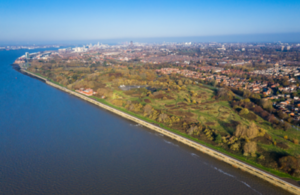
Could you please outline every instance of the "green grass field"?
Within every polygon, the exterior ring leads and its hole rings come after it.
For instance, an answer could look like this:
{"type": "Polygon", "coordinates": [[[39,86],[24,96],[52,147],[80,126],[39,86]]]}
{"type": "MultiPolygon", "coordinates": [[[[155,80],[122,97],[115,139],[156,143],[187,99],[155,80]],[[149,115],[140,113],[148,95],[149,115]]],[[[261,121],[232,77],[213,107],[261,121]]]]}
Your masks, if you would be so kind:
{"type": "MultiPolygon", "coordinates": [[[[187,85],[187,90],[173,91],[163,91],[162,93],[165,98],[159,98],[151,97],[137,91],[130,94],[114,87],[111,83],[107,83],[107,86],[113,90],[113,94],[111,98],[107,100],[102,99],[92,96],[93,99],[143,120],[152,123],[157,124],[163,128],[204,145],[254,166],[281,177],[292,178],[290,179],[299,180],[286,173],[270,168],[265,167],[255,162],[255,158],[251,157],[247,157],[229,152],[220,146],[213,145],[188,135],[181,131],[169,127],[163,124],[145,117],[140,112],[140,114],[129,111],[123,107],[119,107],[112,104],[111,100],[117,99],[128,100],[139,103],[143,105],[150,104],[154,109],[162,111],[171,116],[173,115],[181,118],[179,119],[200,123],[225,134],[234,134],[235,128],[230,126],[233,120],[242,124],[249,125],[251,121],[242,117],[230,107],[229,101],[217,101],[215,98],[215,88],[213,87],[203,86],[202,84],[194,85],[187,85]],[[193,91],[198,94],[192,97],[191,91],[193,91]],[[193,100],[197,100],[197,103],[193,103],[193,100]],[[152,101],[146,103],[145,100],[152,101]],[[192,101],[187,101],[187,99],[192,101]]],[[[270,145],[258,143],[259,147],[260,147],[267,151],[285,152],[295,156],[300,155],[300,146],[293,143],[291,138],[298,138],[300,141],[300,133],[293,129],[287,132],[281,130],[273,129],[270,124],[270,123],[257,116],[255,123],[261,128],[265,129],[267,133],[271,135],[276,142],[283,142],[289,146],[289,149],[284,150],[274,145],[270,145]],[[283,138],[286,134],[289,138],[287,141],[283,138]]],[[[50,81],[61,86],[58,82],[50,81]]],[[[41,76],[43,76],[37,73],[32,73],[41,76]]]]}

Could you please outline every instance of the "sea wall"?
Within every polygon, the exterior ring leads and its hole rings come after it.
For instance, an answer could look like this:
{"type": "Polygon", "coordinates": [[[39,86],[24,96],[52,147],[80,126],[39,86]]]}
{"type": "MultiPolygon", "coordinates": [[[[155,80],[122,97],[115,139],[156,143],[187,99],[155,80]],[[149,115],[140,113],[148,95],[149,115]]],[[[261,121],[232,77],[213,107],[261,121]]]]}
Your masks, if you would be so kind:
{"type": "Polygon", "coordinates": [[[32,73],[20,67],[21,72],[22,72],[29,75],[39,79],[46,82],[47,80],[47,79],[40,76],[32,73]]]}
{"type": "Polygon", "coordinates": [[[76,96],[80,98],[112,112],[132,121],[133,121],[146,127],[178,141],[196,149],[211,156],[216,158],[233,166],[258,177],[267,181],[274,185],[284,189],[294,194],[300,194],[300,188],[265,172],[242,162],[226,155],[209,148],[198,143],[176,134],[144,121],[128,114],[113,108],[97,101],[88,97],[53,83],[44,78],[29,72],[25,70],[22,71],[30,75],[37,77],[45,81],[49,85],[76,96]]]}

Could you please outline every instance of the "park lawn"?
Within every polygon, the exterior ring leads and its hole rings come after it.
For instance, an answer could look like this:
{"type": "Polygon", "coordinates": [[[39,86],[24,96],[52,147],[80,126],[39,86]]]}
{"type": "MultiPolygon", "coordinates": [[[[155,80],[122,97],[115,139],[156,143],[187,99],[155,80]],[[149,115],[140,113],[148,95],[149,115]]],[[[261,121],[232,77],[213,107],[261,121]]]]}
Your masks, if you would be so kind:
{"type": "MultiPolygon", "coordinates": [[[[114,95],[112,99],[119,99],[135,101],[145,105],[143,100],[146,99],[152,100],[150,104],[157,110],[169,111],[170,109],[164,105],[174,105],[175,109],[170,110],[173,112],[180,111],[180,117],[184,118],[188,117],[192,120],[198,121],[205,125],[210,122],[209,126],[218,131],[228,133],[232,135],[235,129],[227,126],[232,120],[249,125],[250,121],[240,116],[232,109],[227,101],[218,101],[214,99],[214,91],[205,86],[201,87],[197,85],[189,85],[187,89],[191,90],[204,97],[201,105],[195,104],[187,103],[186,98],[191,98],[190,92],[184,91],[182,90],[177,93],[173,92],[168,93],[172,93],[172,97],[177,97],[172,100],[153,99],[148,97],[141,98],[139,97],[133,97],[130,95],[126,95],[123,91],[112,87],[111,82],[106,84],[113,89],[114,95]],[[185,104],[175,104],[180,102],[185,104]],[[188,116],[190,112],[192,115],[188,116]]],[[[249,157],[245,157],[241,155],[231,153],[230,151],[226,151],[224,148],[210,144],[188,135],[181,131],[172,129],[163,124],[145,117],[140,114],[131,112],[122,107],[118,107],[105,100],[95,97],[91,97],[98,101],[148,122],[157,124],[162,127],[173,132],[202,144],[210,147],[216,150],[260,168],[280,176],[297,179],[285,173],[265,167],[256,163],[254,158],[249,157]]],[[[278,142],[285,142],[289,147],[288,149],[284,150],[272,144],[269,145],[258,143],[260,147],[268,151],[286,152],[290,154],[297,154],[300,149],[299,145],[295,145],[291,141],[283,139],[283,135],[287,135],[291,138],[295,137],[299,138],[300,134],[296,135],[296,131],[294,130],[287,132],[280,130],[276,130],[269,126],[270,124],[257,116],[256,122],[259,127],[264,127],[271,136],[278,142]]],[[[59,85],[58,82],[52,82],[59,85]]]]}
{"type": "MultiPolygon", "coordinates": [[[[251,157],[247,157],[231,153],[228,151],[219,146],[215,146],[198,139],[197,139],[182,132],[177,130],[172,129],[169,127],[165,126],[165,125],[154,120],[152,120],[139,114],[134,113],[129,111],[124,108],[115,106],[103,99],[100,99],[96,97],[91,97],[94,99],[107,105],[117,109],[131,115],[141,119],[148,122],[155,124],[157,124],[161,127],[170,131],[177,134],[204,145],[223,153],[227,155],[247,163],[255,167],[259,168],[275,175],[280,176],[278,177],[290,178],[297,181],[300,178],[293,177],[290,175],[286,173],[271,168],[265,167],[255,162],[255,159],[251,157]]],[[[268,146],[271,148],[273,147],[268,146]]]]}
{"type": "MultiPolygon", "coordinates": [[[[238,115],[235,111],[231,109],[228,102],[217,102],[212,105],[205,105],[199,108],[206,108],[210,109],[210,112],[206,110],[198,109],[200,110],[189,108],[195,104],[186,105],[184,108],[178,107],[180,111],[185,112],[191,111],[196,116],[197,120],[201,120],[209,122],[217,122],[218,120],[218,125],[214,126],[213,128],[218,130],[222,130],[226,132],[230,132],[232,134],[234,130],[229,128],[226,128],[224,124],[220,124],[220,121],[226,123],[233,119],[242,123],[249,123],[249,120],[243,118],[238,115]],[[223,116],[226,114],[227,118],[223,120],[220,120],[220,113],[217,112],[221,112],[223,116]]],[[[129,111],[122,107],[118,107],[103,99],[92,96],[92,98],[100,102],[124,112],[148,122],[156,124],[170,131],[192,140],[235,158],[245,162],[249,164],[281,177],[291,178],[298,181],[298,178],[293,177],[286,173],[280,171],[265,167],[255,162],[254,158],[244,156],[232,153],[219,146],[215,146],[206,142],[193,137],[186,134],[178,130],[172,129],[163,124],[145,117],[140,114],[134,113],[129,111]]],[[[186,97],[190,97],[190,94],[186,93],[178,93],[178,99],[172,100],[166,100],[163,105],[168,104],[168,105],[173,104],[173,105],[180,100],[186,97]]],[[[123,98],[134,100],[141,102],[141,98],[137,97],[131,97],[118,90],[114,90],[115,94],[123,98]]],[[[268,150],[283,152],[285,151],[273,145],[266,145],[260,144],[260,146],[268,150]]],[[[213,91],[205,88],[200,90],[206,93],[211,93],[213,96],[213,91]]],[[[287,144],[292,147],[288,150],[295,150],[300,146],[293,146],[289,143],[287,144]]],[[[168,107],[162,106],[156,102],[154,102],[159,106],[166,108],[168,107]]],[[[268,132],[274,131],[269,127],[268,132]]],[[[275,132],[280,139],[282,139],[276,131],[275,132]]],[[[150,98],[146,99],[151,99],[152,103],[155,101],[150,98]]],[[[293,135],[293,131],[288,135],[293,135]]],[[[259,118],[257,123],[261,122],[259,118]]]]}

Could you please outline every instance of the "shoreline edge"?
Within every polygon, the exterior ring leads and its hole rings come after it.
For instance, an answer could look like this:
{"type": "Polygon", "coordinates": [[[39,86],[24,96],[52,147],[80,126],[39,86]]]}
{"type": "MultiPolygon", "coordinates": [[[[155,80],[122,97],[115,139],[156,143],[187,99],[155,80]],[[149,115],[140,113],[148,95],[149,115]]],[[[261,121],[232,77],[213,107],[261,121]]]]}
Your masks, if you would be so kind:
{"type": "Polygon", "coordinates": [[[112,112],[129,120],[133,121],[150,129],[160,133],[171,138],[191,147],[199,151],[233,166],[234,167],[242,170],[260,178],[266,181],[291,193],[296,194],[300,194],[300,188],[290,183],[283,180],[263,171],[249,165],[226,155],[212,149],[199,143],[193,141],[162,128],[154,125],[135,117],[116,109],[95,100],[83,95],[51,82],[46,79],[42,77],[32,73],[22,68],[21,67],[20,71],[31,76],[43,81],[47,84],[53,87],[61,90],[70,94],[78,97],[82,99],[100,107],[104,109],[112,112]]]}

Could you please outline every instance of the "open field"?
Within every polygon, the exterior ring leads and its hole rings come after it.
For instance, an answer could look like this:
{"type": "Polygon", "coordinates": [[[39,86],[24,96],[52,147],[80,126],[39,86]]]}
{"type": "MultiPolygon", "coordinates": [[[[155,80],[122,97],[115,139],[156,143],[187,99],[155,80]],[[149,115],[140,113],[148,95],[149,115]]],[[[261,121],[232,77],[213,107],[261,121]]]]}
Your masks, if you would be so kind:
{"type": "Polygon", "coordinates": [[[126,69],[99,68],[96,72],[92,69],[76,70],[69,71],[61,67],[46,68],[43,71],[43,65],[38,68],[31,67],[31,70],[53,82],[70,90],[75,90],[81,88],[92,88],[95,92],[92,98],[151,123],[157,124],[162,127],[203,144],[255,166],[282,177],[292,178],[297,181],[300,177],[300,166],[298,174],[298,168],[293,165],[284,164],[289,158],[296,159],[300,156],[300,145],[295,142],[296,139],[300,140],[300,133],[293,129],[286,131],[279,129],[274,129],[270,123],[252,112],[239,106],[233,108],[232,103],[236,101],[243,101],[235,97],[230,90],[225,90],[224,94],[219,93],[221,90],[198,83],[191,80],[176,76],[171,77],[167,76],[158,77],[154,71],[145,69],[141,66],[130,69],[126,69]],[[120,89],[120,85],[138,86],[142,85],[147,86],[144,88],[135,88],[130,90],[124,91],[120,89]]]}
{"type": "MultiPolygon", "coordinates": [[[[233,166],[241,169],[257,176],[263,179],[292,193],[297,194],[300,190],[299,188],[275,177],[266,173],[262,172],[258,169],[252,168],[251,166],[247,165],[220,153],[216,153],[216,152],[205,147],[194,143],[188,140],[189,139],[194,141],[210,147],[216,150],[240,160],[248,163],[249,164],[265,170],[273,174],[283,177],[290,177],[285,174],[272,169],[269,169],[262,166],[239,156],[229,153],[221,148],[215,146],[204,142],[194,138],[190,136],[165,126],[164,125],[148,119],[134,113],[110,104],[110,103],[96,97],[89,98],[60,86],[61,85],[55,85],[48,81],[45,81],[49,84],[64,91],[68,92],[91,102],[94,103],[92,99],[99,101],[97,102],[102,102],[101,106],[116,113],[121,113],[120,115],[135,121],[152,129],[171,137],[175,139],[199,150],[223,161],[233,165],[233,166]],[[148,123],[138,120],[137,118],[156,124],[157,124],[170,131],[177,134],[171,134],[169,132],[148,123]],[[181,139],[184,137],[189,138],[187,139],[181,139]],[[182,137],[175,135],[180,134],[182,137]],[[131,114],[127,116],[125,113],[131,114]],[[112,109],[116,107],[116,110],[112,109]],[[136,118],[130,116],[132,116],[138,117],[136,118]],[[104,106],[109,105],[110,107],[104,106]],[[118,110],[124,111],[120,112],[118,110]]],[[[95,101],[96,105],[100,104],[95,101]]]]}

